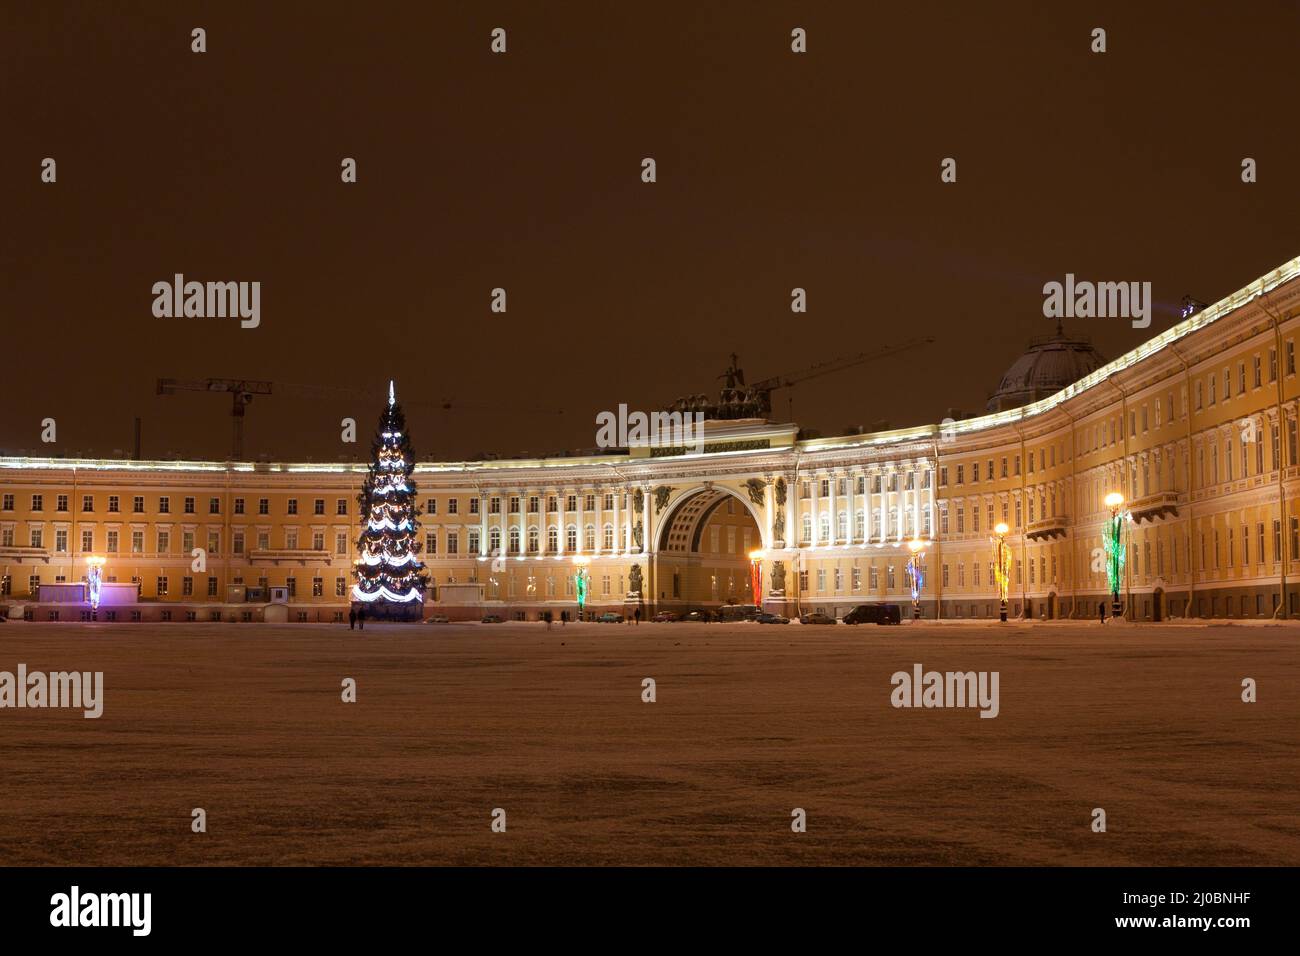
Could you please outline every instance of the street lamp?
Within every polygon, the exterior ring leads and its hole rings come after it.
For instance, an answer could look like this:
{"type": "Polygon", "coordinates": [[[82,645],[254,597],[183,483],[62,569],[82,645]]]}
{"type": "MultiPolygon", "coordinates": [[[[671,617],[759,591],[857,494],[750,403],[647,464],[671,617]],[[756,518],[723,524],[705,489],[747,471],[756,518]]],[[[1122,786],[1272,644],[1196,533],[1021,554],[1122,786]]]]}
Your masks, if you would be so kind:
{"type": "Polygon", "coordinates": [[[1009,530],[1008,525],[1004,522],[1000,522],[994,527],[997,548],[995,572],[1000,602],[1000,622],[1007,622],[1007,605],[1009,585],[1010,555],[1005,543],[1005,538],[1009,530]]]}
{"type": "Polygon", "coordinates": [[[1121,615],[1120,590],[1125,559],[1124,549],[1121,538],[1124,498],[1120,492],[1111,492],[1104,497],[1103,503],[1110,510],[1111,514],[1104,538],[1107,555],[1107,568],[1108,582],[1112,598],[1112,617],[1118,619],[1121,615]]]}
{"type": "Polygon", "coordinates": [[[751,571],[751,581],[754,604],[761,610],[762,601],[761,597],[762,589],[762,561],[766,553],[762,549],[749,552],[751,571]]]}
{"type": "Polygon", "coordinates": [[[913,620],[921,620],[920,595],[924,582],[924,571],[922,563],[925,555],[926,542],[914,538],[907,544],[911,555],[907,564],[906,569],[909,579],[913,608],[913,620]]]}
{"type": "Polygon", "coordinates": [[[589,570],[590,558],[583,555],[573,557],[573,563],[575,567],[574,575],[575,591],[578,608],[578,619],[581,620],[585,607],[587,597],[589,581],[589,570]]]}
{"type": "Polygon", "coordinates": [[[106,562],[106,557],[92,555],[86,557],[87,571],[88,597],[93,610],[97,611],[100,603],[101,595],[102,570],[106,562]]]}

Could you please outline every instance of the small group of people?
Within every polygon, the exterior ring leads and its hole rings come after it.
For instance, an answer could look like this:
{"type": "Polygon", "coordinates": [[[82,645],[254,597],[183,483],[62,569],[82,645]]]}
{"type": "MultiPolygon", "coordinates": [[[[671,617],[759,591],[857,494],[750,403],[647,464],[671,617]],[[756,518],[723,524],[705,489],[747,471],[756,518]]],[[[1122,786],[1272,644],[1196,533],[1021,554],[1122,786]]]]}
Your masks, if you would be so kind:
{"type": "Polygon", "coordinates": [[[349,630],[357,628],[364,629],[365,615],[365,610],[363,606],[360,608],[351,608],[348,615],[349,621],[349,630]]]}

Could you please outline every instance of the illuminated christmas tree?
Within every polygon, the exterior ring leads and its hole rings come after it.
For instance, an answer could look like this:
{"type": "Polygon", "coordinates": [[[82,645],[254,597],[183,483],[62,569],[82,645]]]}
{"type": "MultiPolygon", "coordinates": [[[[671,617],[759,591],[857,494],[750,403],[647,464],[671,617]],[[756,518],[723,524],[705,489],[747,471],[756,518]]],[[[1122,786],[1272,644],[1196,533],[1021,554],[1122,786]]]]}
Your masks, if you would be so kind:
{"type": "Polygon", "coordinates": [[[359,556],[355,564],[356,583],[352,590],[353,601],[363,606],[368,617],[398,619],[417,619],[422,617],[426,577],[419,557],[417,489],[410,476],[414,466],[414,457],[401,406],[396,402],[394,386],[390,381],[388,404],[381,416],[372,448],[372,463],[358,499],[363,527],[358,543],[359,556]]]}

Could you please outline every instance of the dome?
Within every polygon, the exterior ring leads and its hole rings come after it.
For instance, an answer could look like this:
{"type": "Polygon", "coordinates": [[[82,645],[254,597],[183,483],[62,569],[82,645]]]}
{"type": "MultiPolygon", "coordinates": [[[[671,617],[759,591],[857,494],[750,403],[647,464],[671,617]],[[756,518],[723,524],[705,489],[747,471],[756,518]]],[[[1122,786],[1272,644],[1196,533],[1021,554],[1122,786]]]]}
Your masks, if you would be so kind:
{"type": "Polygon", "coordinates": [[[1048,397],[1089,374],[1105,364],[1105,360],[1086,337],[1069,336],[1058,323],[1056,334],[1032,340],[1026,352],[1015,361],[1004,375],[998,387],[987,403],[987,411],[993,412],[1014,408],[1048,397]]]}

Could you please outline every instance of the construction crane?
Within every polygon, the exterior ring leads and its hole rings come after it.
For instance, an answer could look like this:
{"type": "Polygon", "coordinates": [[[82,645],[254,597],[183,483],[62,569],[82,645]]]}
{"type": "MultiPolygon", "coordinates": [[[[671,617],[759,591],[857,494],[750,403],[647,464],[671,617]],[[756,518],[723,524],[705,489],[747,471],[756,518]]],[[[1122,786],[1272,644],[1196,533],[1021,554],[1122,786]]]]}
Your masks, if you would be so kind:
{"type": "Polygon", "coordinates": [[[185,380],[162,378],[157,380],[157,395],[168,395],[181,391],[223,392],[232,394],[232,414],[233,428],[232,460],[237,461],[243,459],[243,425],[246,407],[251,403],[254,395],[268,395],[272,393],[272,383],[265,381],[211,378],[199,380],[185,380]]]}
{"type": "MultiPolygon", "coordinates": [[[[919,337],[901,343],[854,355],[837,357],[811,366],[793,374],[772,377],[755,383],[752,388],[767,395],[780,388],[790,387],[798,383],[853,367],[868,362],[891,357],[934,342],[933,337],[919,337]]],[[[732,355],[733,365],[736,356],[732,355]]]]}
{"type": "Polygon", "coordinates": [[[865,363],[897,355],[934,343],[933,337],[918,337],[900,343],[861,353],[833,358],[791,374],[774,376],[746,386],[744,370],[739,366],[737,354],[732,353],[730,366],[718,378],[726,380],[717,403],[703,395],[679,398],[669,410],[688,412],[703,412],[707,418],[728,419],[756,417],[771,418],[771,392],[821,376],[845,370],[865,363]]]}

